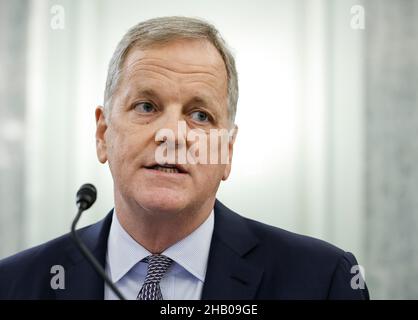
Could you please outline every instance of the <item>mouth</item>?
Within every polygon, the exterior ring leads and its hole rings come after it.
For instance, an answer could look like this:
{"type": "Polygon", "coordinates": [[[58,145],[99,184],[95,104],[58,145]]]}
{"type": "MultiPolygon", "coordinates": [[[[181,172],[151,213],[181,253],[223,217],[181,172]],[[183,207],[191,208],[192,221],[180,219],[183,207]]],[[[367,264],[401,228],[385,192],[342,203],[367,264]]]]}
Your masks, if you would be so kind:
{"type": "Polygon", "coordinates": [[[145,166],[146,169],[158,171],[166,173],[175,174],[186,174],[188,173],[183,166],[176,164],[165,164],[163,165],[156,164],[149,166],[145,166]]]}

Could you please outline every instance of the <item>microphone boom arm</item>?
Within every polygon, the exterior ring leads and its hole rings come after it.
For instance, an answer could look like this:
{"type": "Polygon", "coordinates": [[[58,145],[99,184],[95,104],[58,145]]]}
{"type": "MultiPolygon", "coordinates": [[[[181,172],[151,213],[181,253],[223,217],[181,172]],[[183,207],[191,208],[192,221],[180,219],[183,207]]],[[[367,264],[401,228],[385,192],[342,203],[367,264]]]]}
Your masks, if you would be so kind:
{"type": "Polygon", "coordinates": [[[78,211],[76,216],[72,223],[71,230],[71,235],[74,241],[78,248],[84,256],[91,264],[100,277],[104,279],[105,282],[118,297],[121,300],[126,300],[122,294],[119,290],[109,278],[106,274],[103,268],[87,247],[85,245],[82,241],[78,235],[76,230],[76,226],[83,212],[87,206],[84,205],[84,203],[80,203],[78,211]]]}

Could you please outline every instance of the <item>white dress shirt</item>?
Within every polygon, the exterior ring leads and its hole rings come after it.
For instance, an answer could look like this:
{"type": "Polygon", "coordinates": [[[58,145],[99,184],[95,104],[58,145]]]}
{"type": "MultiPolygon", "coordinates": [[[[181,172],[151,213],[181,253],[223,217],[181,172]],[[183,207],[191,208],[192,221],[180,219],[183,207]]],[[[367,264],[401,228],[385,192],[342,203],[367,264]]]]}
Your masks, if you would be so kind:
{"type": "MultiPolygon", "coordinates": [[[[214,214],[213,209],[209,216],[199,227],[186,237],[165,250],[162,254],[174,260],[172,264],[160,282],[160,287],[164,300],[197,300],[201,299],[202,290],[205,278],[208,258],[214,225],[214,214]]],[[[151,253],[133,239],[123,228],[120,224],[114,210],[108,240],[106,260],[106,273],[125,297],[127,299],[136,299],[145,279],[148,264],[140,261],[151,253]]],[[[106,284],[105,286],[105,300],[110,300],[117,299],[117,297],[106,284]]]]}

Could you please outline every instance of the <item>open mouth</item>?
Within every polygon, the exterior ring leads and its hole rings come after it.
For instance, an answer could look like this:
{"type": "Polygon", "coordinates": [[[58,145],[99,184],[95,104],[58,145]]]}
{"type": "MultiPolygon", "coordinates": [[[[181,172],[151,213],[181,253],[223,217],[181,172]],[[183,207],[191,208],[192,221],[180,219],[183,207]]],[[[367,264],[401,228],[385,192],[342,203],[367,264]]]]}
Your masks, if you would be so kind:
{"type": "Polygon", "coordinates": [[[146,167],[147,169],[156,170],[161,172],[170,173],[188,173],[182,167],[174,164],[168,164],[160,165],[156,164],[156,165],[146,167]]]}

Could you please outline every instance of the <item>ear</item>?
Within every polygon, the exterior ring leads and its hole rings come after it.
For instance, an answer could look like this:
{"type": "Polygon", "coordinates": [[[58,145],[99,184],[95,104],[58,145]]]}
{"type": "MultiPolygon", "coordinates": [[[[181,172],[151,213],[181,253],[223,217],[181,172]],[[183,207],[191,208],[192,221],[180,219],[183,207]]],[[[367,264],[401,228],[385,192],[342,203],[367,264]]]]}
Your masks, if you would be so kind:
{"type": "Polygon", "coordinates": [[[107,125],[103,108],[104,107],[98,106],[95,111],[96,125],[96,151],[98,159],[101,163],[105,163],[107,160],[107,151],[105,135],[107,129],[107,125]]]}
{"type": "Polygon", "coordinates": [[[233,149],[236,138],[238,131],[238,127],[239,126],[235,125],[234,126],[230,131],[229,135],[228,150],[229,154],[228,155],[228,162],[225,167],[223,178],[221,179],[225,181],[229,177],[231,170],[233,153],[233,149]]]}

